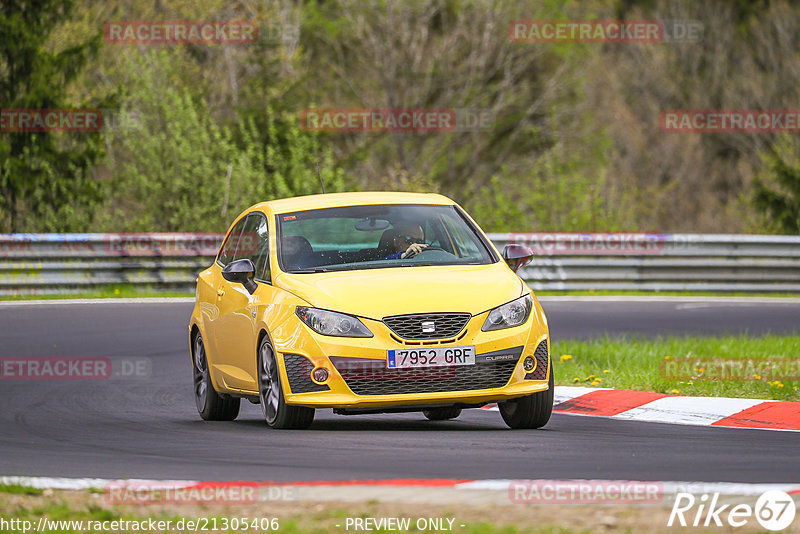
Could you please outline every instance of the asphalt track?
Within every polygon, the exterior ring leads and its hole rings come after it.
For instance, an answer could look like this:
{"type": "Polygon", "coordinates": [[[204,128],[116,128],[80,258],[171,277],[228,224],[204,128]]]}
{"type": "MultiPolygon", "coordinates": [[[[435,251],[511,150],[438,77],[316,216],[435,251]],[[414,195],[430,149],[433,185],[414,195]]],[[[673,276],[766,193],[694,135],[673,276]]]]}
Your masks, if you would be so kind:
{"type": "MultiPolygon", "coordinates": [[[[416,414],[343,417],[321,410],[309,431],[271,431],[262,420],[259,407],[245,402],[238,420],[230,423],[201,422],[192,400],[186,324],[191,303],[137,303],[0,305],[0,356],[103,356],[113,359],[144,357],[153,362],[151,379],[88,381],[0,381],[0,475],[217,480],[325,480],[399,478],[577,478],[746,482],[800,482],[800,437],[798,433],[672,425],[555,414],[545,429],[534,431],[508,431],[497,412],[469,409],[456,421],[433,423],[416,414]]],[[[800,300],[717,301],[713,299],[626,300],[542,299],[554,338],[632,335],[792,332],[800,330],[800,300]]]]}

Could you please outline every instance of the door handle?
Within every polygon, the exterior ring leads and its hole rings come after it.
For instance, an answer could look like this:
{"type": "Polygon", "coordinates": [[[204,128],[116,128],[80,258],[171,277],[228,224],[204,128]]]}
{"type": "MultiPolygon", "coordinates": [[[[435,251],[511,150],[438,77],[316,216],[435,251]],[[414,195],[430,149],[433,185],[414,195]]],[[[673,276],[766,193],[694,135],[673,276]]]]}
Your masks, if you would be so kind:
{"type": "Polygon", "coordinates": [[[217,292],[218,297],[220,297],[224,296],[225,292],[224,289],[218,289],[217,292]]]}

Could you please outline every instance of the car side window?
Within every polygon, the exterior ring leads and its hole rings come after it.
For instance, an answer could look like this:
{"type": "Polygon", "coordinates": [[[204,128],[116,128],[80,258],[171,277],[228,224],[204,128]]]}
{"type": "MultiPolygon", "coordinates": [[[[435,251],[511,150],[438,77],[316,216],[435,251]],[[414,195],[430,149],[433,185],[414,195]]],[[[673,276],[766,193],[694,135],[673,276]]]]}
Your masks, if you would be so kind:
{"type": "Polygon", "coordinates": [[[262,213],[255,212],[248,215],[245,223],[238,247],[235,254],[235,260],[244,259],[250,259],[253,263],[255,267],[255,278],[261,280],[269,282],[271,278],[269,270],[268,226],[266,217],[262,213]]]}
{"type": "Polygon", "coordinates": [[[246,218],[243,218],[239,220],[229,233],[222,247],[218,256],[217,261],[222,267],[226,266],[229,262],[233,260],[237,248],[241,233],[245,223],[246,218]]]}

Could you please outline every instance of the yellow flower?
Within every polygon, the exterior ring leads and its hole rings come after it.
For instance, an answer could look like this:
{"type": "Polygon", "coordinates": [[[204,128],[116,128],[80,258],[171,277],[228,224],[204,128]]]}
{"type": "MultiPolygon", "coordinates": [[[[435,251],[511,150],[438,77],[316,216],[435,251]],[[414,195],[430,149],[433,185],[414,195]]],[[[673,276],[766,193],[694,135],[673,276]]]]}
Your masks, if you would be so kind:
{"type": "Polygon", "coordinates": [[[585,379],[585,381],[589,381],[595,378],[595,375],[592,374],[588,376],[585,379]]]}
{"type": "Polygon", "coordinates": [[[563,362],[573,358],[571,354],[570,354],[562,354],[560,358],[560,360],[563,362]]]}
{"type": "Polygon", "coordinates": [[[599,384],[599,380],[597,379],[595,379],[595,380],[591,382],[592,387],[593,386],[597,386],[599,384]]]}
{"type": "Polygon", "coordinates": [[[671,357],[669,356],[665,356],[664,359],[667,360],[671,360],[671,357]]]}
{"type": "Polygon", "coordinates": [[[674,389],[670,391],[672,392],[670,393],[676,394],[680,394],[680,391],[676,389],[674,389]]]}
{"type": "Polygon", "coordinates": [[[114,294],[119,294],[120,292],[121,291],[117,288],[114,289],[114,294]]]}
{"type": "Polygon", "coordinates": [[[573,382],[577,383],[581,381],[581,379],[577,377],[576,376],[573,380],[573,382]]]}
{"type": "Polygon", "coordinates": [[[757,374],[752,375],[753,378],[757,380],[760,380],[761,378],[761,376],[757,374]]]}
{"type": "Polygon", "coordinates": [[[606,373],[610,373],[610,370],[608,369],[604,369],[603,372],[606,373]]]}

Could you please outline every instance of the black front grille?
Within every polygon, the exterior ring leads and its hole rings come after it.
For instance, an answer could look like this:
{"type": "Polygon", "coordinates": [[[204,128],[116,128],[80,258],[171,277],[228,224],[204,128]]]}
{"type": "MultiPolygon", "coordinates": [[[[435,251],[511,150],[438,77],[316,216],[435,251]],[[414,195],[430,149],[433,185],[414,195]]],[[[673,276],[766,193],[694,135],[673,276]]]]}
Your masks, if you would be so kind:
{"type": "Polygon", "coordinates": [[[339,357],[331,357],[330,359],[351,390],[358,395],[375,395],[408,394],[478,390],[503,387],[509,382],[518,359],[481,363],[473,365],[403,369],[387,369],[385,360],[374,360],[339,357]]]}
{"type": "Polygon", "coordinates": [[[283,357],[287,375],[288,376],[291,393],[303,393],[329,391],[330,388],[326,385],[317,384],[311,380],[310,374],[314,367],[313,363],[303,356],[294,354],[284,354],[283,357]]]}
{"type": "Polygon", "coordinates": [[[417,314],[386,317],[382,320],[396,335],[403,339],[410,340],[424,340],[454,337],[463,330],[472,316],[467,313],[431,313],[427,314],[417,314]],[[423,322],[427,326],[426,330],[430,328],[429,323],[433,323],[434,332],[423,331],[423,322]]]}
{"type": "Polygon", "coordinates": [[[525,375],[525,380],[544,380],[548,378],[548,362],[549,364],[547,339],[543,339],[537,347],[534,354],[537,364],[533,371],[525,375]]]}

